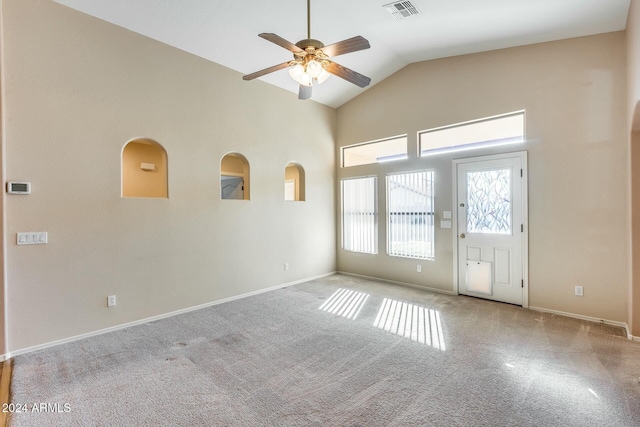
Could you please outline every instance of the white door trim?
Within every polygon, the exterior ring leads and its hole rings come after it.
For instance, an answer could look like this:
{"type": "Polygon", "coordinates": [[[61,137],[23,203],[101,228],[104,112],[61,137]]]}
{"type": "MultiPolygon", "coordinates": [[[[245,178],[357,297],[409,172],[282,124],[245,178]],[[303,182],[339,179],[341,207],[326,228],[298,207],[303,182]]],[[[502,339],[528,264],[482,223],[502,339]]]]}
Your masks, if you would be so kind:
{"type": "MultiPolygon", "coordinates": [[[[471,163],[481,161],[495,160],[518,157],[522,159],[522,164],[523,174],[521,182],[522,188],[522,219],[524,227],[522,243],[523,286],[523,302],[522,307],[529,308],[528,273],[528,187],[528,175],[527,152],[522,150],[521,152],[516,152],[456,159],[452,160],[452,189],[453,195],[452,200],[454,204],[457,204],[458,174],[457,172],[459,164],[471,163]]],[[[457,233],[458,227],[458,211],[457,206],[453,206],[452,230],[454,262],[453,263],[453,289],[456,295],[459,295],[458,252],[458,237],[457,233]]]]}

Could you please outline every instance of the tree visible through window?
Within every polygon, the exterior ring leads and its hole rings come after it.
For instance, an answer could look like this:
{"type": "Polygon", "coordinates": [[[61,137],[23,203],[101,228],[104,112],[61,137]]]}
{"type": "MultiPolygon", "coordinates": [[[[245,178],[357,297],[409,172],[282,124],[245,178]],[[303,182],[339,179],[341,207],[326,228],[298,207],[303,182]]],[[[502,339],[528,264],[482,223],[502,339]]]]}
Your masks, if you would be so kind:
{"type": "Polygon", "coordinates": [[[388,255],[422,259],[434,259],[434,219],[433,196],[433,172],[429,171],[416,172],[392,174],[386,176],[387,192],[387,247],[388,255]]]}

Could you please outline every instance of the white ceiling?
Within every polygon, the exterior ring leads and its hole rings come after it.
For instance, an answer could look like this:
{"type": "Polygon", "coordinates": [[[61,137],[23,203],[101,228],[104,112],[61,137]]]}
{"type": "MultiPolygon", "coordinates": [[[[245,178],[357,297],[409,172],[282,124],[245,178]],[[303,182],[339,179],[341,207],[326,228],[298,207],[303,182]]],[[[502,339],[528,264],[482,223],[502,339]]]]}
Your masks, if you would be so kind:
{"type": "MultiPolygon", "coordinates": [[[[630,0],[410,0],[423,13],[397,21],[383,6],[392,0],[311,0],[311,37],[321,40],[327,45],[358,35],[365,37],[372,44],[370,49],[339,56],[335,61],[370,77],[374,85],[410,63],[451,56],[621,30],[625,29],[630,0]]],[[[292,59],[292,53],[257,36],[263,32],[274,33],[294,43],[307,37],[306,0],[54,0],[60,3],[246,74],[292,59]]],[[[336,108],[358,95],[364,90],[333,76],[322,85],[314,87],[313,100],[336,108]]],[[[285,70],[281,70],[260,79],[297,94],[298,87],[285,70]]],[[[251,80],[247,85],[260,84],[251,80]]]]}

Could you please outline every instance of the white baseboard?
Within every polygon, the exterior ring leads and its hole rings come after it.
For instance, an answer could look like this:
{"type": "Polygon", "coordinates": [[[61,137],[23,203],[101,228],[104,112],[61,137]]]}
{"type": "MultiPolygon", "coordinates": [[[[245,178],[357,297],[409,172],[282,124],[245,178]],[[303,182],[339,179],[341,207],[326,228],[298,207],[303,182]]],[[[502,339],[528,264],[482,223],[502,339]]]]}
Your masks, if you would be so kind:
{"type": "Polygon", "coordinates": [[[378,281],[391,284],[423,290],[449,295],[458,295],[452,291],[448,291],[440,289],[417,285],[415,284],[385,279],[369,276],[352,273],[346,272],[338,271],[338,274],[342,274],[348,276],[358,277],[364,279],[378,281]]]}
{"type": "MultiPolygon", "coordinates": [[[[630,334],[630,331],[627,323],[588,316],[554,310],[538,307],[529,306],[528,309],[536,311],[559,315],[598,323],[602,323],[613,326],[620,327],[624,329],[629,340],[640,341],[640,337],[636,337],[630,334]]],[[[404,282],[390,280],[347,272],[339,271],[337,272],[340,274],[372,280],[380,281],[386,283],[414,288],[449,295],[459,295],[452,291],[447,291],[435,288],[426,287],[404,282]]]]}
{"type": "Polygon", "coordinates": [[[4,355],[0,355],[0,361],[8,360],[13,357],[48,348],[107,333],[151,322],[194,311],[228,302],[284,288],[290,286],[330,276],[336,274],[336,271],[298,280],[251,292],[190,307],[166,313],[111,327],[50,342],[26,348],[8,352],[4,355]]]}
{"type": "Polygon", "coordinates": [[[628,339],[640,341],[640,337],[633,337],[630,332],[627,322],[622,322],[604,319],[572,313],[565,312],[538,307],[529,306],[530,310],[547,313],[561,315],[567,317],[594,322],[597,323],[601,323],[622,328],[625,329],[626,334],[628,339]]]}

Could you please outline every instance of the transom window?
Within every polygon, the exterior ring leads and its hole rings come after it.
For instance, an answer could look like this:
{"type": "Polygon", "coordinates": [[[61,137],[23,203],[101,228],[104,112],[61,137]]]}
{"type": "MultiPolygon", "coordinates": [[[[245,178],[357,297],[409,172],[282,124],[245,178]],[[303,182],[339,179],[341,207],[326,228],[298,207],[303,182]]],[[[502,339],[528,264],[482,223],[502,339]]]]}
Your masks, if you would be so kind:
{"type": "Polygon", "coordinates": [[[520,111],[511,113],[462,123],[422,131],[418,134],[420,155],[426,156],[450,152],[474,149],[518,143],[523,143],[525,139],[525,111],[520,111]]]}
{"type": "Polygon", "coordinates": [[[389,255],[394,256],[422,259],[434,259],[434,236],[435,232],[434,219],[433,171],[427,171],[413,172],[390,174],[386,176],[387,192],[387,250],[389,255]]]}
{"type": "Polygon", "coordinates": [[[368,164],[372,164],[397,160],[407,159],[407,135],[400,136],[358,144],[347,146],[342,148],[342,167],[348,167],[368,164]]]}

